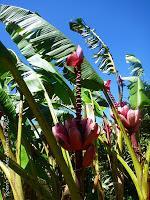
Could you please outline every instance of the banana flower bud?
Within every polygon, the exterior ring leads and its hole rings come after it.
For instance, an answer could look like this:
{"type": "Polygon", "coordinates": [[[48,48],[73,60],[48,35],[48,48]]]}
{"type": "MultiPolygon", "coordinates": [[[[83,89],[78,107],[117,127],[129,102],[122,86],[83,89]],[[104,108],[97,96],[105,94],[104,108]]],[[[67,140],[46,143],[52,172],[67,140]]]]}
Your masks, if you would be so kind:
{"type": "Polygon", "coordinates": [[[57,123],[52,129],[52,131],[58,143],[64,148],[69,151],[78,151],[88,149],[89,146],[98,138],[99,134],[99,128],[98,124],[92,121],[92,120],[88,118],[86,119],[81,120],[81,128],[78,127],[78,124],[76,119],[69,119],[65,121],[64,125],[60,123],[57,123]]]}
{"type": "Polygon", "coordinates": [[[69,66],[76,67],[81,65],[83,61],[83,52],[80,46],[78,44],[77,50],[67,57],[66,64],[69,66]]]}
{"type": "Polygon", "coordinates": [[[140,111],[138,109],[136,110],[128,109],[130,108],[126,105],[122,107],[118,107],[118,111],[120,118],[122,122],[125,127],[126,128],[130,131],[128,132],[135,132],[136,130],[136,133],[140,125],[141,119],[140,115],[140,111]]]}

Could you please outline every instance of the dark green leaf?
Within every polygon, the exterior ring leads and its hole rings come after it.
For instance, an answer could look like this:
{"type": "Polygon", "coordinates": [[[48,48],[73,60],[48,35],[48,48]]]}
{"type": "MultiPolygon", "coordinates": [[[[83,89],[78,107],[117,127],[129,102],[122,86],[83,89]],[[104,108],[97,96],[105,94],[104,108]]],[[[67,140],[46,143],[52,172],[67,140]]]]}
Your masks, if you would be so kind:
{"type": "MultiPolygon", "coordinates": [[[[0,20],[6,25],[6,29],[11,36],[14,41],[18,46],[24,56],[28,59],[35,55],[35,54],[39,54],[42,58],[48,61],[55,61],[55,65],[59,64],[66,59],[67,56],[73,52],[76,48],[74,44],[72,44],[70,40],[65,37],[62,33],[43,19],[37,14],[24,9],[12,6],[0,5],[0,20]]],[[[96,91],[103,87],[103,82],[101,78],[97,75],[95,71],[88,62],[83,63],[82,75],[83,83],[86,79],[91,80],[92,86],[96,91]]],[[[91,85],[86,83],[85,82],[84,86],[88,85],[88,87],[91,85]]]]}

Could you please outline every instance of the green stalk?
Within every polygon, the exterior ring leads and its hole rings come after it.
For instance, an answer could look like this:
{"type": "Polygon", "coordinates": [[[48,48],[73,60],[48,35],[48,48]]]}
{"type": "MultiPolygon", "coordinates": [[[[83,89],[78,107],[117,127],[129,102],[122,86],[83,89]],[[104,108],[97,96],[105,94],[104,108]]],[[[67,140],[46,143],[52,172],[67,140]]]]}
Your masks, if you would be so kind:
{"type": "Polygon", "coordinates": [[[9,182],[13,193],[14,199],[14,200],[18,200],[19,199],[24,200],[24,197],[22,189],[20,187],[20,183],[18,181],[16,182],[13,181],[16,180],[16,176],[19,177],[18,174],[14,173],[14,171],[6,166],[1,160],[0,162],[0,167],[3,171],[5,173],[6,177],[7,178],[9,182]]]}
{"type": "Polygon", "coordinates": [[[148,198],[148,194],[149,196],[148,191],[148,185],[149,187],[148,183],[148,179],[149,169],[150,155],[150,144],[149,142],[145,156],[145,162],[143,168],[142,184],[142,188],[144,199],[148,198]]]}
{"type": "Polygon", "coordinates": [[[7,165],[6,165],[2,162],[0,160],[0,166],[3,171],[5,174],[11,186],[13,192],[14,198],[16,200],[20,199],[24,200],[24,196],[22,187],[21,178],[21,177],[12,170],[11,170],[6,166],[9,165],[10,159],[11,157],[14,160],[16,160],[13,154],[9,145],[9,141],[6,140],[4,136],[4,134],[1,126],[0,128],[0,138],[2,141],[3,146],[5,153],[9,158],[7,161],[7,165]]]}
{"type": "Polygon", "coordinates": [[[94,169],[96,184],[97,192],[98,196],[98,200],[104,200],[104,191],[101,184],[100,177],[100,171],[99,166],[98,153],[97,142],[95,142],[96,150],[96,156],[93,169],[94,169]]]}
{"type": "Polygon", "coordinates": [[[21,97],[19,107],[19,112],[18,127],[17,141],[16,146],[16,160],[17,164],[19,164],[20,166],[21,161],[20,160],[21,146],[22,131],[22,121],[23,107],[23,97],[21,94],[21,97]]]}
{"type": "Polygon", "coordinates": [[[39,80],[43,90],[44,91],[44,95],[46,100],[48,104],[49,109],[52,116],[53,121],[55,125],[58,123],[58,119],[55,113],[51,100],[49,97],[49,96],[42,82],[39,80]]]}
{"type": "Polygon", "coordinates": [[[139,198],[139,200],[144,200],[145,199],[146,200],[143,196],[139,183],[137,178],[132,170],[124,160],[119,154],[117,154],[117,158],[121,163],[124,167],[130,176],[136,188],[139,198]]]}
{"type": "MultiPolygon", "coordinates": [[[[20,199],[24,200],[24,196],[22,187],[21,178],[20,176],[13,171],[8,169],[8,168],[4,163],[0,162],[0,166],[1,168],[4,172],[11,186],[13,192],[14,198],[16,200],[20,199]]],[[[4,150],[6,155],[10,157],[8,158],[12,158],[15,162],[16,159],[14,155],[11,150],[10,146],[9,145],[9,141],[6,142],[2,128],[1,126],[0,128],[0,138],[2,142],[4,150]]],[[[20,155],[20,151],[19,153],[18,155],[20,155]]],[[[20,158],[19,156],[17,157],[20,158]]],[[[8,163],[9,165],[9,160],[8,163]]]]}
{"type": "Polygon", "coordinates": [[[123,134],[121,130],[120,132],[117,136],[117,143],[119,148],[119,152],[122,152],[123,148],[123,134]]]}
{"type": "Polygon", "coordinates": [[[11,54],[10,53],[1,42],[0,45],[0,50],[4,53],[2,54],[6,56],[1,57],[3,65],[7,67],[8,71],[9,69],[14,78],[17,84],[19,85],[20,89],[24,95],[28,103],[30,108],[34,114],[46,138],[48,143],[50,146],[58,164],[59,164],[61,170],[68,185],[72,198],[72,200],[75,200],[80,199],[80,195],[77,187],[69,170],[68,171],[68,167],[64,159],[61,151],[58,145],[57,144],[55,139],[51,130],[51,128],[45,119],[43,115],[35,101],[24,80],[22,78],[16,66],[16,60],[13,59],[11,54]]]}
{"type": "MultiPolygon", "coordinates": [[[[19,108],[19,112],[18,127],[17,141],[16,146],[16,161],[19,166],[21,163],[20,156],[21,158],[21,146],[22,130],[22,123],[23,107],[23,96],[21,93],[20,97],[19,108]]],[[[24,198],[22,183],[21,178],[18,174],[14,173],[12,174],[14,174],[15,182],[16,184],[14,185],[18,187],[15,187],[16,191],[18,190],[22,199],[23,200],[24,198]]]]}
{"type": "MultiPolygon", "coordinates": [[[[100,173],[99,166],[98,153],[97,142],[95,142],[96,152],[96,156],[94,161],[94,165],[93,169],[95,174],[95,178],[96,184],[95,182],[96,186],[95,184],[97,190],[98,198],[98,200],[104,200],[104,193],[103,189],[101,185],[100,178],[100,173]]],[[[91,98],[91,103],[85,103],[86,117],[87,118],[91,118],[93,121],[94,123],[95,119],[94,108],[94,103],[91,91],[89,89],[90,100],[91,98]]]]}
{"type": "MultiPolygon", "coordinates": [[[[117,122],[120,128],[121,133],[122,133],[127,146],[129,152],[133,162],[134,167],[136,174],[137,177],[139,182],[141,182],[142,172],[142,168],[140,163],[136,156],[136,155],[133,148],[130,140],[127,134],[123,125],[115,108],[108,94],[107,95],[107,91],[104,89],[103,88],[103,92],[111,108],[117,122]]],[[[120,145],[121,147],[121,144],[120,145]]]]}
{"type": "Polygon", "coordinates": [[[61,148],[63,156],[67,164],[68,168],[69,168],[71,173],[74,180],[75,182],[76,180],[76,175],[73,169],[73,168],[70,157],[69,152],[62,148],[61,148]]]}

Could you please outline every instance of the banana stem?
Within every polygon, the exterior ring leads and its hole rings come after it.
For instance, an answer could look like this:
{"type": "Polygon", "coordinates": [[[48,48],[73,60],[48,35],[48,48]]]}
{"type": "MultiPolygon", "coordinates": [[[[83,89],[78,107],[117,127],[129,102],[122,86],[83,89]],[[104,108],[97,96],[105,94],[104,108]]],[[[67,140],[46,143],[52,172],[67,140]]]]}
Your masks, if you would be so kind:
{"type": "Polygon", "coordinates": [[[21,145],[22,131],[22,122],[23,108],[23,95],[20,95],[20,101],[19,108],[19,112],[18,127],[17,141],[16,148],[16,160],[17,164],[19,164],[20,166],[21,162],[20,158],[21,154],[20,156],[21,152],[21,145]]]}
{"type": "Polygon", "coordinates": [[[150,194],[150,189],[149,185],[150,187],[148,180],[149,170],[150,156],[150,144],[149,142],[145,156],[145,162],[143,168],[143,172],[142,183],[142,187],[143,195],[145,199],[149,197],[147,196],[150,195],[149,192],[150,194]]]}
{"type": "Polygon", "coordinates": [[[139,198],[139,200],[146,200],[144,197],[141,189],[137,178],[132,170],[128,165],[119,154],[117,154],[117,158],[121,163],[124,167],[130,176],[136,188],[139,198]]]}

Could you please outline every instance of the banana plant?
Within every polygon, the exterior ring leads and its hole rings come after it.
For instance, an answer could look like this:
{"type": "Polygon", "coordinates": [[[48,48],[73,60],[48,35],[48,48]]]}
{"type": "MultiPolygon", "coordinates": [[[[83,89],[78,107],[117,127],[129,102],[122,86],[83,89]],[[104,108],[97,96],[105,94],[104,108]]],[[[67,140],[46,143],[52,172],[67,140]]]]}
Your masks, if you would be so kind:
{"type": "MultiPolygon", "coordinates": [[[[115,196],[110,197],[113,199],[123,199],[125,194],[124,189],[124,173],[128,173],[127,177],[130,177],[135,187],[140,200],[147,200],[149,193],[148,189],[150,150],[149,145],[145,154],[141,150],[136,136],[142,119],[140,112],[145,106],[149,107],[149,101],[144,89],[141,77],[143,73],[141,62],[132,55],[127,55],[126,59],[131,65],[133,77],[121,77],[114,63],[114,61],[109,49],[93,29],[92,29],[80,18],[70,23],[71,29],[79,33],[85,38],[89,48],[99,50],[94,55],[101,71],[105,73],[115,74],[118,87],[119,102],[116,102],[111,92],[110,81],[104,82],[87,60],[80,46],[76,47],[66,36],[53,26],[46,21],[38,14],[25,9],[12,6],[0,5],[0,20],[4,25],[11,38],[16,44],[26,60],[26,64],[11,50],[6,48],[1,41],[0,46],[0,114],[1,120],[6,117],[11,123],[8,124],[8,129],[6,132],[6,124],[1,124],[0,135],[0,139],[2,143],[0,147],[0,167],[3,171],[2,176],[4,181],[8,179],[14,199],[64,199],[68,198],[75,199],[107,199],[108,188],[114,185],[115,191],[115,196]],[[128,102],[123,102],[123,89],[125,79],[133,82],[129,86],[130,106],[128,102]],[[107,161],[110,174],[108,180],[103,174],[102,168],[105,172],[105,164],[101,158],[101,148],[104,151],[107,161]],[[124,156],[124,148],[130,159],[131,164],[129,164],[124,156]],[[108,117],[108,106],[111,110],[110,117],[108,117]],[[112,176],[112,183],[106,185],[110,180],[112,176]],[[4,163],[7,159],[8,163],[4,163]]],[[[2,189],[2,194],[3,198],[6,193],[2,189]]]]}

